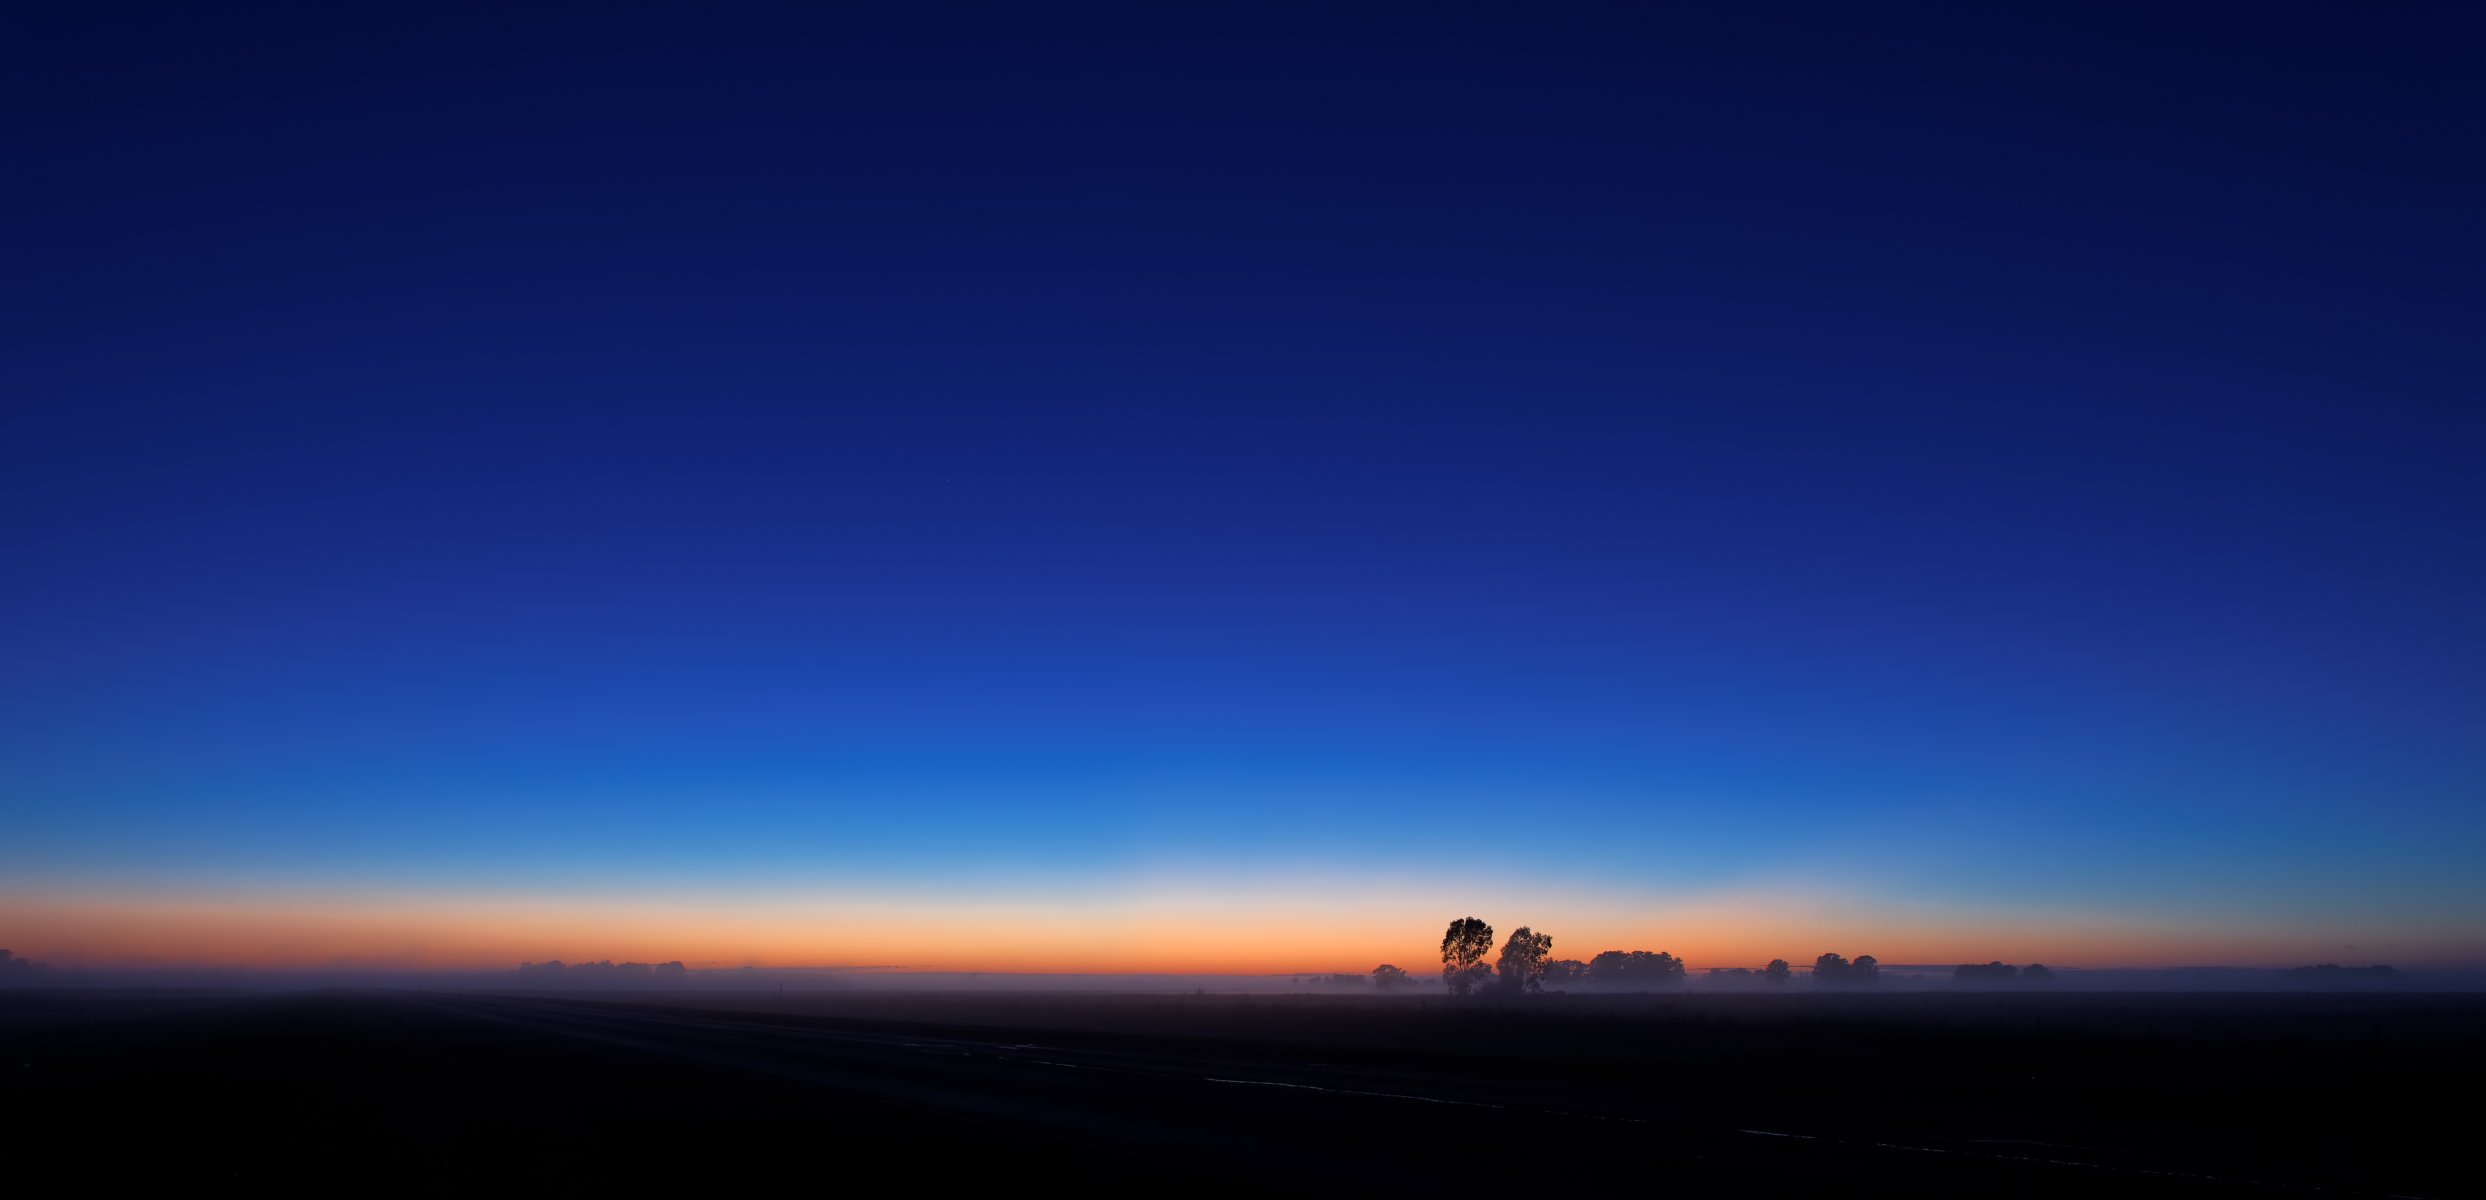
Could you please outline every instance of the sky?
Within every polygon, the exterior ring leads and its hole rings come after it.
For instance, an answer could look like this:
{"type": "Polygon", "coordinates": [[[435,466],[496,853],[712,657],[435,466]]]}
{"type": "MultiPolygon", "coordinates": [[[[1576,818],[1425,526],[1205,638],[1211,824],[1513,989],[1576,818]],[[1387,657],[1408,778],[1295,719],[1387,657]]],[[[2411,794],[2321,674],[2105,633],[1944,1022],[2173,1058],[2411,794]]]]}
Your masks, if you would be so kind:
{"type": "Polygon", "coordinates": [[[480,967],[552,958],[1035,971],[1427,970],[1450,917],[1552,931],[1557,957],[1644,947],[1713,967],[1870,952],[1889,962],[2486,965],[2486,429],[2477,336],[2486,312],[2486,20],[2474,6],[2089,6],[2049,13],[1927,6],[697,6],[15,6],[5,21],[0,500],[0,945],[61,965],[480,967]]]}

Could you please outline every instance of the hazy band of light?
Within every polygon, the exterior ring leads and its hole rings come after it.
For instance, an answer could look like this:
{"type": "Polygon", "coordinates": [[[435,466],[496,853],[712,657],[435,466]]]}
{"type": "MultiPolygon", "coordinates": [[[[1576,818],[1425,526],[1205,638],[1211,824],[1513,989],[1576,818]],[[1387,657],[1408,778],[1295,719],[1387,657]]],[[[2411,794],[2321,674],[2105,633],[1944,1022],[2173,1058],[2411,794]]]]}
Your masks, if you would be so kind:
{"type": "Polygon", "coordinates": [[[59,891],[0,893],[0,913],[19,949],[67,966],[340,967],[488,970],[543,959],[681,960],[700,966],[891,966],[943,971],[1271,973],[1366,970],[1384,960],[1422,971],[1435,961],[1440,927],[1451,917],[1475,912],[1504,933],[1524,923],[1555,934],[1557,957],[1586,957],[1604,949],[1668,950],[1699,966],[1757,966],[1774,957],[1804,964],[1821,952],[1870,953],[1890,962],[2041,961],[2067,966],[2288,965],[2312,961],[2391,961],[2404,966],[2477,960],[2476,940],[2453,930],[2397,931],[2389,944],[2363,943],[2354,929],[2145,919],[2126,914],[2026,912],[1974,916],[1834,895],[1726,893],[1688,898],[1624,916],[1593,895],[1480,895],[1462,902],[1447,888],[1420,893],[1303,887],[1243,898],[1222,888],[1017,900],[818,894],[798,898],[527,895],[456,897],[374,893],[128,895],[59,891]]]}

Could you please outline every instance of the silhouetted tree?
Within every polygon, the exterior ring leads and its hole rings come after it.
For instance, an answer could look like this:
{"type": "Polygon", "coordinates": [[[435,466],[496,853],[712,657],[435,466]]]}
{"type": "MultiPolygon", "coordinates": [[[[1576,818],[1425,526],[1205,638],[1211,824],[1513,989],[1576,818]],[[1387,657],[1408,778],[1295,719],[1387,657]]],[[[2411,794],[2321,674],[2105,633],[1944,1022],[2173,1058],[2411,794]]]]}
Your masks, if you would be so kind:
{"type": "Polygon", "coordinates": [[[1850,969],[1850,981],[1859,984],[1873,984],[1878,982],[1879,961],[1872,955],[1860,955],[1852,963],[1850,969]]]}
{"type": "Polygon", "coordinates": [[[2043,984],[2052,982],[2054,977],[2052,972],[2042,964],[2033,963],[2022,969],[2021,976],[2022,981],[2035,984],[2043,984]]]}
{"type": "Polygon", "coordinates": [[[1959,964],[1954,971],[1954,980],[1960,982],[2007,982],[2015,979],[2021,974],[2018,967],[1998,961],[1985,964],[1959,964]]]}
{"type": "Polygon", "coordinates": [[[1481,960],[1493,947],[1493,930],[1485,922],[1471,916],[1451,921],[1441,945],[1444,983],[1460,996],[1468,995],[1490,970],[1481,960]]]}
{"type": "Polygon", "coordinates": [[[1503,947],[1498,962],[1499,981],[1506,990],[1515,993],[1542,991],[1540,977],[1553,940],[1549,934],[1537,933],[1524,926],[1514,931],[1503,947]]]}
{"type": "Polygon", "coordinates": [[[1391,964],[1381,964],[1372,971],[1373,982],[1377,988],[1384,990],[1410,983],[1412,979],[1406,971],[1391,964]]]}
{"type": "Polygon", "coordinates": [[[1791,968],[1784,959],[1772,959],[1763,970],[1762,975],[1765,980],[1774,985],[1786,983],[1791,975],[1791,968]]]}
{"type": "Polygon", "coordinates": [[[1540,977],[1542,986],[1550,990],[1560,990],[1570,986],[1584,985],[1586,981],[1586,965],[1578,959],[1549,960],[1545,963],[1540,977]]]}
{"type": "Polygon", "coordinates": [[[47,964],[15,956],[10,950],[0,949],[0,985],[28,982],[48,970],[47,964]]]}

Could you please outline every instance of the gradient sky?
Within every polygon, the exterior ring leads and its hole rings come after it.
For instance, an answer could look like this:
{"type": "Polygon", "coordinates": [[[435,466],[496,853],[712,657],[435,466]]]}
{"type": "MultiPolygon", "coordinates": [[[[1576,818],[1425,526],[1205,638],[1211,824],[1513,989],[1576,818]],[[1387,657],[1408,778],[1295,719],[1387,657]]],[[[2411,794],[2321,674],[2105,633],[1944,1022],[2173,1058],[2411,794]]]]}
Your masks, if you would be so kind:
{"type": "Polygon", "coordinates": [[[1295,7],[534,9],[18,6],[6,16],[6,349],[0,364],[0,944],[57,963],[492,965],[550,957],[1045,970],[1422,969],[1451,916],[1552,930],[1558,956],[1644,946],[1712,965],[1863,951],[1893,961],[2486,964],[2486,427],[2478,352],[2486,318],[2486,21],[2476,6],[2091,8],[2052,14],[1589,4],[1561,10],[1295,7]]]}

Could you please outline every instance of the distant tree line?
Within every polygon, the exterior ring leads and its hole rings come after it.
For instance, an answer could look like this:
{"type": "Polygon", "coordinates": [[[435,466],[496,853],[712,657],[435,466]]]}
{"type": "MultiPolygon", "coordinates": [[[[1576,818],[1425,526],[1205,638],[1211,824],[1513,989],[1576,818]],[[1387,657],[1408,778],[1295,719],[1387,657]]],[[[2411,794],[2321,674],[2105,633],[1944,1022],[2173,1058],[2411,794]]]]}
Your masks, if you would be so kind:
{"type": "Polygon", "coordinates": [[[1981,984],[1996,983],[2047,984],[2053,981],[2053,973],[2042,964],[2033,963],[2023,967],[1996,961],[1983,964],[1962,964],[1954,968],[1953,978],[1956,982],[1981,984]]]}
{"type": "Polygon", "coordinates": [[[1873,955],[1860,955],[1852,962],[1839,954],[1825,953],[1816,958],[1812,976],[1816,983],[1837,986],[1863,986],[1878,983],[1880,968],[1878,960],[1873,955]]]}
{"type": "MultiPolygon", "coordinates": [[[[1554,937],[1524,926],[1513,932],[1492,963],[1485,960],[1493,948],[1493,927],[1470,915],[1451,921],[1441,941],[1442,981],[1455,995],[1474,995],[1490,990],[1509,995],[1576,988],[1621,991],[1663,990],[1684,984],[1689,964],[1668,952],[1607,950],[1586,961],[1550,958],[1554,937]]],[[[1811,976],[1816,983],[1831,986],[1869,985],[1878,981],[1879,963],[1873,956],[1863,955],[1852,961],[1833,953],[1818,956],[1811,976]]],[[[1733,968],[1712,975],[1784,986],[1794,973],[1785,959],[1774,959],[1763,969],[1733,968]]],[[[1373,972],[1375,983],[1384,989],[1410,982],[1407,972],[1386,963],[1373,972]]]]}
{"type": "Polygon", "coordinates": [[[1741,967],[1712,969],[1709,973],[1711,978],[1734,982],[1750,982],[1757,981],[1771,985],[1784,985],[1793,974],[1790,965],[1783,959],[1773,959],[1767,966],[1759,970],[1741,967]]]}
{"type": "Polygon", "coordinates": [[[632,986],[667,986],[687,983],[689,973],[681,961],[658,963],[597,961],[566,964],[558,959],[540,963],[524,962],[514,972],[520,983],[529,986],[592,987],[632,986]]]}
{"type": "MultiPolygon", "coordinates": [[[[1585,960],[1552,957],[1553,936],[1526,926],[1514,931],[1495,954],[1494,927],[1478,917],[1466,916],[1449,922],[1440,943],[1441,982],[1453,995],[1521,995],[1552,990],[1655,991],[1684,984],[1691,968],[1686,961],[1666,952],[1606,950],[1585,960]]],[[[2042,987],[2057,983],[2057,974],[2043,963],[2015,964],[1997,961],[1960,964],[1952,968],[1951,980],[1962,985],[2042,987]]],[[[1844,989],[1872,987],[1881,982],[1882,965],[1876,956],[1823,953],[1814,959],[1808,974],[1814,986],[1844,989]]],[[[2402,973],[2388,965],[2353,967],[2324,963],[2286,969],[2278,973],[2292,983],[2326,986],[2386,985],[2404,979],[2402,973]]],[[[1797,973],[1786,959],[1771,959],[1764,968],[1709,968],[1707,979],[1733,985],[1786,986],[1797,973]]],[[[1418,983],[1409,971],[1385,962],[1368,974],[1370,983],[1382,991],[1418,983]]],[[[1365,981],[1366,976],[1314,977],[1327,982],[1365,981]]]]}
{"type": "Polygon", "coordinates": [[[2404,980],[2404,974],[2392,966],[2379,964],[2363,967],[2347,967],[2334,963],[2323,963],[2284,969],[2278,973],[2291,982],[2327,985],[2386,983],[2404,980]]]}
{"type": "Polygon", "coordinates": [[[0,986],[30,982],[49,969],[46,964],[17,956],[7,949],[0,949],[0,986]]]}
{"type": "Polygon", "coordinates": [[[1686,964],[1669,953],[1641,951],[1626,952],[1608,950],[1595,955],[1575,973],[1577,980],[1587,986],[1634,990],[1678,985],[1686,979],[1686,964]]]}

